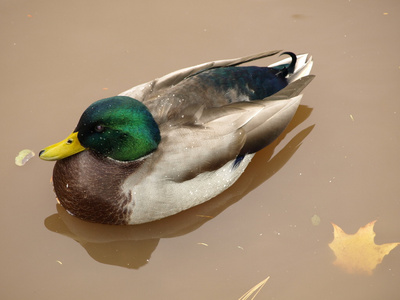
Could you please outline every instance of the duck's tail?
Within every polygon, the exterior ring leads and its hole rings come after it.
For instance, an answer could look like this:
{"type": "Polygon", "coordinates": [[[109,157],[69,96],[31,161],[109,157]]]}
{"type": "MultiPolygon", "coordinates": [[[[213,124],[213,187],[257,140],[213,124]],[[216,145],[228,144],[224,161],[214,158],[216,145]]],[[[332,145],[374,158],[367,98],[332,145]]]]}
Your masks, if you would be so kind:
{"type": "Polygon", "coordinates": [[[277,72],[276,75],[284,78],[286,78],[289,74],[293,74],[296,64],[297,58],[295,54],[291,52],[284,52],[279,55],[280,56],[286,54],[290,56],[291,57],[291,61],[289,65],[286,64],[280,65],[274,68],[279,68],[278,74],[277,72]]]}
{"type": "Polygon", "coordinates": [[[279,67],[286,70],[286,74],[284,74],[289,84],[292,82],[310,74],[313,64],[312,56],[308,54],[302,54],[296,55],[291,52],[284,52],[280,55],[286,54],[291,57],[284,59],[269,66],[270,68],[279,67]]]}

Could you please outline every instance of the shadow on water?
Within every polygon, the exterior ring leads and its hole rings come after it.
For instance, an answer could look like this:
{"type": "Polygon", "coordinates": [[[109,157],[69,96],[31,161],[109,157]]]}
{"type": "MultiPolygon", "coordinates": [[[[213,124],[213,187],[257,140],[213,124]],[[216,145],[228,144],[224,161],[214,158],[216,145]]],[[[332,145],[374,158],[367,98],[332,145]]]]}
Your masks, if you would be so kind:
{"type": "Polygon", "coordinates": [[[83,221],[68,214],[61,206],[57,205],[57,214],[52,215],[45,219],[45,226],[49,230],[69,237],[80,243],[92,258],[102,263],[134,269],[140,268],[149,261],[161,238],[168,238],[180,236],[192,232],[236,202],[271,177],[285,165],[298,149],[303,141],[313,129],[314,124],[301,131],[288,142],[277,154],[273,155],[275,149],[287,134],[307,119],[312,112],[312,108],[301,105],[292,121],[279,138],[256,155],[244,173],[234,185],[226,191],[209,201],[173,216],[154,222],[137,225],[123,226],[96,224],[83,221]]]}

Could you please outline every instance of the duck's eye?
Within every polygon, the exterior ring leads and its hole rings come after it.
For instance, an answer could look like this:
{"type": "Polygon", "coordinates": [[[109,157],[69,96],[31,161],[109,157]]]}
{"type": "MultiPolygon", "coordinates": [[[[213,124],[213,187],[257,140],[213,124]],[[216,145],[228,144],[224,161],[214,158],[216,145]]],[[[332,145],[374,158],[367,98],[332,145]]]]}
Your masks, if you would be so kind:
{"type": "Polygon", "coordinates": [[[94,129],[96,132],[100,133],[104,131],[105,127],[102,125],[96,125],[94,129]]]}

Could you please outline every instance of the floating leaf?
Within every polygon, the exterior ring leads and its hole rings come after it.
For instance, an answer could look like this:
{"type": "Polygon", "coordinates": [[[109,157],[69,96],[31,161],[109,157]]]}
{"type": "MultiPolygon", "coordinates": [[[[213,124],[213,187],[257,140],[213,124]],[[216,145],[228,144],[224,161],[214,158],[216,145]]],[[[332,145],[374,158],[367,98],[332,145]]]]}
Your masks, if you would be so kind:
{"type": "Polygon", "coordinates": [[[332,249],[336,256],[335,264],[349,273],[365,273],[371,275],[373,271],[379,263],[381,263],[384,257],[400,243],[389,243],[380,245],[376,245],[374,241],[375,233],[373,230],[374,225],[376,221],[372,221],[365,226],[360,228],[355,234],[351,235],[347,234],[338,226],[332,223],[334,230],[334,240],[328,245],[332,249]]]}
{"type": "Polygon", "coordinates": [[[15,164],[18,166],[22,166],[33,157],[35,156],[35,154],[32,150],[26,149],[22,150],[21,150],[18,155],[15,159],[15,164]]]}
{"type": "Polygon", "coordinates": [[[270,277],[268,275],[268,277],[253,287],[248,291],[241,297],[240,296],[239,300],[246,300],[250,298],[253,294],[253,297],[250,299],[252,300],[254,299],[263,287],[267,281],[268,281],[270,277]]]}

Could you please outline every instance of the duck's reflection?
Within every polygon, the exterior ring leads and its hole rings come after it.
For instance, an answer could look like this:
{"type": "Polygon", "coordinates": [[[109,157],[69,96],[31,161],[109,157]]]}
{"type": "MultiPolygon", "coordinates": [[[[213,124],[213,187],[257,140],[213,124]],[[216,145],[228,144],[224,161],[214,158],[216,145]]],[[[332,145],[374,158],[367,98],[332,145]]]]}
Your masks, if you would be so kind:
{"type": "Polygon", "coordinates": [[[298,149],[300,145],[312,130],[314,126],[308,127],[300,132],[284,147],[276,155],[272,156],[277,145],[281,142],[285,135],[291,131],[308,118],[311,113],[312,109],[305,106],[300,106],[293,120],[277,140],[257,154],[244,173],[232,187],[210,201],[173,216],[147,224],[122,226],[98,224],[86,222],[69,215],[61,206],[57,205],[57,213],[45,219],[45,226],[52,231],[69,237],[80,243],[92,258],[102,263],[130,268],[138,269],[149,261],[152,253],[156,248],[161,238],[175,237],[186,234],[198,228],[236,202],[280,170],[298,149]]]}

